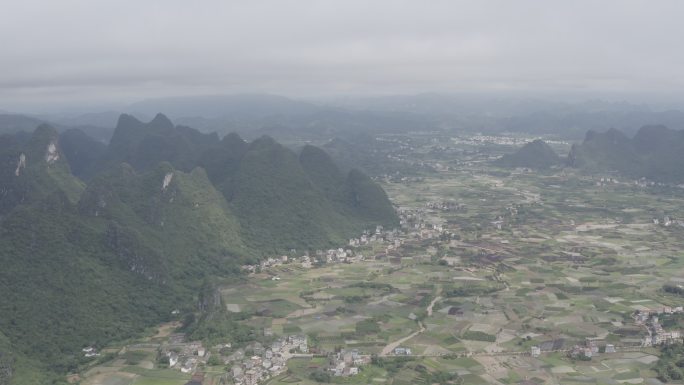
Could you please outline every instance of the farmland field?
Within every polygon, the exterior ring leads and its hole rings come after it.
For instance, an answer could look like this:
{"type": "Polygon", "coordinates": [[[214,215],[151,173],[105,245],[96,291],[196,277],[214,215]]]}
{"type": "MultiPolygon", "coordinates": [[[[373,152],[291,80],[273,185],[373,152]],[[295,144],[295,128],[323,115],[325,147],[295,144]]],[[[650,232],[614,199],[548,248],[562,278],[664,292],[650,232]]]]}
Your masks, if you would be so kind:
{"type": "MultiPolygon", "coordinates": [[[[684,189],[672,186],[646,186],[633,181],[557,168],[543,172],[498,169],[488,161],[507,149],[499,145],[481,151],[455,140],[442,141],[441,151],[429,151],[433,142],[414,137],[413,144],[422,164],[440,165],[435,172],[380,179],[402,219],[402,229],[371,230],[362,236],[374,239],[339,248],[354,259],[336,260],[337,250],[292,252],[286,262],[260,267],[242,280],[220,285],[220,304],[242,324],[256,330],[256,339],[265,344],[294,333],[307,336],[313,355],[289,359],[286,371],[265,381],[271,385],[312,384],[330,372],[332,358],[338,351],[352,349],[372,361],[360,367],[358,375],[328,378],[334,383],[365,384],[416,384],[425,383],[508,384],[516,383],[553,384],[656,383],[653,367],[659,356],[658,348],[641,345],[647,329],[634,323],[634,312],[682,306],[683,298],[663,290],[663,286],[684,284],[684,227],[678,224],[663,226],[663,218],[684,218],[684,189]],[[571,352],[596,343],[601,350],[589,359],[580,359],[571,352]],[[394,348],[408,349],[410,354],[398,357],[394,348]],[[532,347],[541,349],[539,356],[531,356],[532,347]],[[304,262],[304,256],[316,261],[312,266],[304,262]],[[617,352],[603,352],[609,343],[617,352]]],[[[124,364],[86,376],[88,385],[176,385],[188,380],[177,371],[161,372],[124,364]]],[[[234,343],[228,351],[212,348],[210,354],[221,357],[222,366],[213,367],[207,381],[230,380],[230,370],[236,363],[228,358],[246,344],[234,343]]]]}

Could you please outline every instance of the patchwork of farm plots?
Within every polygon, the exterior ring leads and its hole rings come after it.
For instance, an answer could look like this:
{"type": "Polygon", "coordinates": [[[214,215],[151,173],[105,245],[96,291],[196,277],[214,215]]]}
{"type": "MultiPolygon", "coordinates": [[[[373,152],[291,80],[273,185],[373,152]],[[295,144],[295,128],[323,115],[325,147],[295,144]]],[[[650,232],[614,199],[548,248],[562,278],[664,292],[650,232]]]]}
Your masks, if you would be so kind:
{"type": "MultiPolygon", "coordinates": [[[[662,291],[663,285],[684,283],[684,227],[658,225],[652,220],[665,217],[684,218],[684,191],[673,188],[642,187],[628,183],[603,184],[598,178],[559,171],[538,174],[506,172],[480,165],[422,176],[419,181],[387,182],[383,186],[399,209],[421,212],[421,227],[405,229],[403,245],[391,251],[378,244],[358,248],[367,258],[363,262],[328,264],[309,269],[291,262],[250,275],[246,280],[222,287],[220,292],[226,311],[247,316],[242,322],[275,337],[296,334],[306,335],[315,355],[290,359],[287,372],[270,380],[269,384],[314,384],[309,374],[329,367],[325,354],[347,348],[379,358],[352,377],[333,377],[332,382],[353,383],[402,384],[428,383],[434,373],[455,373],[462,384],[538,383],[569,384],[643,383],[656,376],[650,368],[658,358],[656,349],[639,346],[646,332],[631,319],[635,311],[683,305],[682,298],[662,291]],[[575,345],[584,345],[589,339],[616,346],[618,352],[597,354],[589,361],[571,359],[568,353],[575,345]],[[443,228],[443,237],[421,237],[420,228],[443,228]],[[390,352],[397,346],[410,349],[412,358],[400,360],[390,352]],[[430,202],[454,202],[454,210],[434,209],[430,202]],[[530,356],[531,346],[541,347],[540,357],[530,356]]],[[[171,372],[116,362],[87,375],[89,385],[181,384],[184,377],[164,378],[171,372]]],[[[204,368],[207,372],[225,373],[230,365],[204,368]]]]}

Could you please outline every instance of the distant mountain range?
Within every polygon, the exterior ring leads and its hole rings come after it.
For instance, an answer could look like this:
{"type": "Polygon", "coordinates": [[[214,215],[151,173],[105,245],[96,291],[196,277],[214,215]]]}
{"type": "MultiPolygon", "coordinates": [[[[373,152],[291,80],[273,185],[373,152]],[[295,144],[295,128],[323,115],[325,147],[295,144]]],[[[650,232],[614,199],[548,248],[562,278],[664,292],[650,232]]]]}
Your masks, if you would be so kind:
{"type": "Polygon", "coordinates": [[[638,130],[635,136],[630,138],[620,131],[615,129],[602,133],[592,131],[588,132],[583,143],[574,145],[568,156],[568,161],[570,166],[592,171],[616,172],[634,178],[645,178],[656,181],[676,183],[684,183],[684,131],[670,129],[661,125],[656,126],[645,126],[638,130]]]}
{"type": "MultiPolygon", "coordinates": [[[[360,171],[342,172],[323,150],[308,145],[298,154],[265,136],[248,143],[234,133],[221,139],[215,134],[204,134],[191,128],[175,125],[161,113],[146,124],[129,115],[120,116],[111,141],[107,146],[76,129],[60,132],[43,123],[32,133],[0,134],[0,265],[0,356],[19,360],[16,369],[31,368],[33,374],[71,371],[82,358],[80,349],[87,345],[101,345],[112,340],[126,338],[155,323],[169,319],[172,310],[191,311],[203,282],[214,276],[228,277],[238,275],[240,265],[259,257],[296,249],[299,253],[340,244],[365,229],[375,225],[396,226],[399,221],[383,189],[360,171]]],[[[33,383],[49,383],[44,377],[33,383]]]]}
{"type": "Polygon", "coordinates": [[[149,116],[153,115],[158,111],[169,111],[169,115],[172,119],[195,117],[203,117],[209,119],[223,117],[229,117],[239,120],[251,118],[263,118],[271,116],[291,116],[312,114],[319,111],[321,107],[308,102],[295,100],[281,96],[265,94],[237,94],[233,95],[218,95],[175,97],[149,99],[134,103],[128,106],[125,110],[137,115],[141,114],[149,116]]]}
{"type": "Polygon", "coordinates": [[[275,95],[252,94],[193,96],[149,99],[106,111],[81,114],[59,114],[27,116],[5,113],[0,116],[0,133],[11,133],[20,129],[31,131],[41,122],[48,122],[60,131],[77,127],[98,141],[107,142],[111,137],[120,113],[126,113],[145,121],[150,120],[157,111],[168,111],[171,118],[178,124],[193,127],[202,132],[218,132],[221,136],[234,131],[246,138],[254,139],[265,134],[278,139],[330,139],[344,135],[396,133],[418,131],[464,132],[493,134],[507,132],[518,132],[571,139],[581,139],[588,130],[604,131],[614,126],[632,136],[642,126],[649,124],[662,124],[674,129],[684,129],[684,111],[673,109],[658,109],[636,104],[595,100],[577,103],[559,102],[536,98],[474,95],[428,94],[327,99],[310,102],[275,95]]]}
{"type": "Polygon", "coordinates": [[[632,136],[642,126],[652,124],[662,124],[674,129],[684,129],[684,112],[678,109],[654,108],[644,105],[625,102],[610,102],[599,100],[589,100],[581,102],[566,102],[530,97],[502,96],[478,94],[451,94],[426,93],[422,94],[337,99],[329,104],[343,108],[354,110],[409,114],[426,119],[436,128],[466,132],[479,132],[493,134],[505,132],[513,132],[552,136],[569,139],[581,139],[588,130],[605,131],[614,126],[632,136]]]}
{"type": "Polygon", "coordinates": [[[360,111],[290,99],[282,96],[259,94],[240,94],[234,95],[200,96],[150,99],[138,102],[122,108],[117,112],[111,111],[95,112],[79,115],[67,115],[59,114],[30,116],[8,113],[0,116],[0,133],[12,133],[19,130],[32,131],[39,123],[49,123],[60,131],[72,128],[78,128],[97,140],[106,142],[111,138],[119,115],[125,113],[142,120],[148,120],[158,111],[169,111],[169,116],[179,124],[195,128],[202,132],[216,132],[222,135],[235,132],[247,138],[254,139],[266,134],[279,139],[303,138],[312,139],[329,139],[336,136],[358,133],[404,132],[412,130],[432,130],[436,128],[428,118],[407,113],[390,113],[383,111],[360,111]]]}
{"type": "Polygon", "coordinates": [[[506,154],[493,163],[499,166],[510,168],[524,167],[534,169],[545,169],[555,165],[563,165],[580,169],[586,172],[614,173],[632,178],[644,178],[654,181],[679,184],[684,182],[684,130],[673,130],[661,125],[642,126],[632,139],[618,129],[611,129],[605,132],[588,131],[583,142],[573,145],[566,159],[560,158],[549,145],[541,140],[536,140],[527,144],[512,154],[506,154]]]}
{"type": "Polygon", "coordinates": [[[23,131],[26,132],[32,132],[39,125],[46,122],[40,119],[18,114],[4,113],[0,113],[0,134],[11,134],[23,131]]]}
{"type": "Polygon", "coordinates": [[[109,124],[102,126],[98,124],[106,124],[105,122],[100,122],[96,124],[86,123],[91,121],[90,116],[98,114],[88,114],[88,117],[82,116],[67,119],[63,119],[53,116],[31,116],[19,114],[5,113],[0,113],[0,135],[5,134],[13,134],[19,132],[32,133],[40,124],[48,124],[54,127],[60,132],[75,128],[87,133],[90,137],[105,144],[109,140],[113,132],[116,120],[109,124]]]}

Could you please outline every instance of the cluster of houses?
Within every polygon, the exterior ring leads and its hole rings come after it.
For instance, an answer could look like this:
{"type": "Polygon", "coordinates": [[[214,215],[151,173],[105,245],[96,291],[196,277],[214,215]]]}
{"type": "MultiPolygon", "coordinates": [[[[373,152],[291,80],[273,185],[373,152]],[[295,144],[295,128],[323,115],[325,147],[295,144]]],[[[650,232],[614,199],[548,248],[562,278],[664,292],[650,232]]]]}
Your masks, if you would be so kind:
{"type": "MultiPolygon", "coordinates": [[[[356,246],[365,245],[374,242],[379,241],[383,239],[385,235],[384,227],[380,225],[377,225],[374,233],[369,230],[365,230],[359,238],[354,238],[350,239],[350,246],[356,246]]],[[[396,230],[393,230],[388,233],[396,233],[396,230]]]]}
{"type": "Polygon", "coordinates": [[[426,207],[429,209],[441,211],[446,212],[465,211],[468,207],[464,204],[459,203],[452,201],[431,201],[426,203],[426,207]]]}
{"type": "MultiPolygon", "coordinates": [[[[647,187],[660,186],[658,187],[664,186],[668,186],[672,187],[674,185],[668,183],[652,181],[644,177],[643,177],[633,182],[635,183],[634,184],[640,187],[647,187]]],[[[684,184],[678,184],[674,186],[679,188],[684,189],[684,184]]]]}
{"type": "Polygon", "coordinates": [[[402,228],[406,230],[420,228],[420,224],[424,222],[425,214],[425,210],[415,209],[398,209],[397,213],[400,219],[400,224],[402,228]]]}
{"type": "Polygon", "coordinates": [[[329,249],[322,255],[317,256],[319,260],[325,260],[325,262],[329,264],[336,263],[351,263],[360,262],[364,260],[364,256],[361,254],[357,254],[350,249],[337,248],[339,249],[329,249]]]}
{"type": "Polygon", "coordinates": [[[381,242],[388,241],[392,242],[396,240],[397,236],[397,230],[391,230],[393,231],[382,232],[382,231],[371,234],[370,232],[364,232],[361,236],[357,238],[353,238],[349,240],[349,246],[353,247],[357,247],[371,244],[381,242]]]}
{"type": "MultiPolygon", "coordinates": [[[[260,262],[260,265],[243,265],[242,269],[249,273],[256,273],[259,269],[263,270],[271,267],[275,267],[287,264],[297,264],[308,270],[318,264],[326,263],[330,264],[335,263],[352,263],[359,262],[364,260],[364,255],[356,253],[350,249],[337,248],[339,249],[318,250],[315,256],[305,255],[298,258],[291,258],[285,255],[277,258],[271,257],[260,262]]],[[[279,277],[273,277],[272,280],[279,280],[279,277]]]]}
{"type": "Polygon", "coordinates": [[[357,375],[361,366],[369,364],[371,361],[371,357],[367,355],[361,355],[357,349],[346,350],[348,349],[342,349],[338,353],[330,355],[329,369],[334,376],[342,376],[344,377],[357,375]]]}
{"type": "MultiPolygon", "coordinates": [[[[632,315],[636,325],[644,328],[647,333],[641,340],[641,346],[646,347],[658,345],[680,343],[684,342],[684,336],[680,330],[665,330],[661,323],[661,318],[684,312],[684,307],[680,306],[676,307],[665,306],[654,310],[637,310],[632,315]]],[[[584,345],[576,345],[569,351],[569,355],[574,358],[579,358],[590,359],[601,351],[607,353],[615,353],[617,350],[616,345],[608,343],[602,344],[603,350],[599,345],[601,341],[596,339],[587,339],[584,345]]],[[[536,346],[531,348],[531,356],[536,357],[541,354],[541,350],[536,346]]]]}
{"type": "MultiPolygon", "coordinates": [[[[624,182],[624,184],[632,184],[636,186],[644,188],[649,187],[656,187],[654,186],[663,187],[676,187],[684,189],[684,184],[678,184],[676,185],[669,183],[653,181],[644,177],[638,179],[633,181],[624,182]]],[[[617,184],[621,183],[615,178],[611,177],[601,177],[596,180],[596,185],[598,186],[612,184],[617,184]]]]}
{"type": "Polygon", "coordinates": [[[426,215],[425,211],[421,209],[401,209],[397,211],[400,219],[400,223],[402,230],[404,230],[407,238],[414,239],[418,239],[422,240],[439,238],[445,231],[442,223],[431,223],[425,220],[426,215]]]}
{"type": "Polygon", "coordinates": [[[244,349],[239,349],[227,358],[224,362],[228,365],[232,365],[230,373],[234,384],[239,385],[254,385],[280,374],[287,370],[287,360],[297,354],[308,354],[309,352],[307,337],[303,335],[292,335],[285,338],[280,338],[273,342],[270,347],[265,347],[260,342],[255,342],[249,345],[244,349]],[[246,350],[253,354],[249,357],[245,356],[246,350]]]}
{"type": "Polygon", "coordinates": [[[595,184],[597,185],[595,186],[603,186],[611,184],[619,184],[619,182],[616,178],[608,177],[601,177],[600,179],[596,180],[595,184]]]}
{"type": "Polygon", "coordinates": [[[635,312],[633,316],[636,324],[644,326],[646,329],[648,334],[642,340],[642,346],[650,346],[663,344],[682,343],[682,335],[680,330],[664,330],[660,322],[660,315],[670,315],[684,312],[683,306],[675,307],[666,306],[657,310],[643,310],[635,312]]]}
{"type": "Polygon", "coordinates": [[[290,262],[290,258],[286,255],[276,257],[270,257],[263,260],[257,265],[243,265],[242,268],[245,271],[249,273],[255,273],[258,269],[262,269],[279,266],[290,262]]]}
{"type": "MultiPolygon", "coordinates": [[[[298,258],[292,258],[285,255],[277,257],[270,257],[263,260],[257,265],[243,265],[242,269],[249,273],[256,273],[257,271],[286,264],[297,264],[304,268],[311,268],[318,264],[351,263],[363,262],[365,259],[364,255],[349,248],[336,248],[338,249],[321,250],[317,250],[314,255],[304,255],[298,258]]],[[[386,252],[395,250],[401,246],[403,242],[403,238],[400,231],[396,229],[386,230],[381,226],[377,226],[375,232],[365,231],[357,238],[353,238],[349,240],[349,247],[357,247],[377,243],[387,245],[386,252]]],[[[421,221],[416,227],[419,231],[413,235],[422,239],[432,238],[434,234],[439,234],[443,231],[441,225],[427,225],[421,221]]],[[[278,277],[273,277],[274,280],[278,280],[278,277]]]]}
{"type": "Polygon", "coordinates": [[[634,181],[634,183],[636,186],[643,187],[650,187],[658,185],[664,185],[661,183],[655,182],[647,179],[645,178],[641,178],[639,179],[634,181]]]}
{"type": "Polygon", "coordinates": [[[677,220],[668,216],[664,216],[661,220],[661,218],[654,218],[652,222],[656,225],[660,225],[665,227],[669,227],[675,225],[683,226],[684,228],[684,221],[680,220],[677,220]]]}
{"type": "MultiPolygon", "coordinates": [[[[232,365],[230,374],[235,385],[255,385],[287,371],[287,360],[300,354],[309,354],[309,349],[306,335],[292,335],[285,338],[281,338],[273,342],[270,347],[265,347],[257,341],[243,349],[239,349],[225,360],[226,365],[232,365]],[[249,351],[254,355],[245,358],[245,351],[249,351]]],[[[356,349],[343,349],[338,352],[330,354],[327,370],[334,376],[340,376],[344,377],[358,375],[361,366],[369,364],[371,360],[370,355],[363,355],[356,349]]]]}
{"type": "MultiPolygon", "coordinates": [[[[425,220],[425,209],[417,210],[398,210],[402,229],[385,230],[382,226],[377,226],[374,231],[365,231],[357,238],[349,239],[349,248],[341,248],[316,251],[314,255],[305,255],[293,258],[288,256],[272,257],[262,260],[259,265],[245,265],[242,269],[255,273],[260,270],[283,265],[300,265],[304,268],[311,268],[319,264],[350,263],[360,262],[367,259],[353,248],[373,244],[381,244],[385,246],[385,253],[380,252],[374,259],[387,258],[391,260],[395,251],[405,243],[415,242],[410,239],[420,240],[437,238],[444,232],[443,225],[430,223],[425,220]]],[[[287,370],[287,360],[297,354],[308,354],[309,352],[305,336],[294,335],[274,342],[269,349],[256,342],[243,349],[239,349],[225,360],[225,364],[231,366],[230,374],[234,383],[238,385],[255,385],[280,374],[287,370]]],[[[371,357],[360,353],[355,349],[344,349],[329,355],[327,370],[333,375],[342,377],[358,375],[361,366],[370,363],[371,357]]],[[[434,209],[459,210],[464,206],[443,201],[440,206],[435,206],[434,209]]],[[[413,353],[410,348],[398,347],[391,352],[396,356],[409,356],[413,353]]],[[[264,335],[272,335],[270,328],[264,335]]],[[[274,275],[273,280],[280,279],[274,275]]],[[[400,256],[394,258],[401,260],[400,256]]]]}
{"type": "Polygon", "coordinates": [[[462,137],[458,137],[452,138],[452,141],[457,144],[462,144],[479,146],[480,145],[493,143],[494,144],[500,145],[517,146],[525,144],[535,139],[515,137],[500,136],[490,135],[473,135],[475,136],[462,137]]]}
{"type": "Polygon", "coordinates": [[[205,363],[210,355],[207,350],[200,341],[185,342],[185,334],[179,333],[170,335],[167,343],[160,346],[160,353],[168,358],[169,368],[177,369],[184,373],[194,373],[200,363],[205,363]]]}
{"type": "MultiPolygon", "coordinates": [[[[581,358],[590,359],[595,356],[598,355],[601,350],[599,344],[599,340],[591,338],[586,340],[584,345],[576,345],[570,350],[569,355],[574,358],[581,358]]],[[[614,344],[605,343],[603,351],[608,354],[616,353],[616,348],[614,344]]]]}

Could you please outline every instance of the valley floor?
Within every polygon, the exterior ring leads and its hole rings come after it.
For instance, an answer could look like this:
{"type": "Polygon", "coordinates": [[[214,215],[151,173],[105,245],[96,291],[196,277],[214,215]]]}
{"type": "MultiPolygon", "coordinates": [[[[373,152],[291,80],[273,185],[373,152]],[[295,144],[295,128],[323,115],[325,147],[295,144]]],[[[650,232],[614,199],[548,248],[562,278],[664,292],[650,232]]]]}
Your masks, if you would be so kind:
{"type": "MultiPolygon", "coordinates": [[[[316,374],[329,374],[331,383],[384,384],[454,383],[471,384],[658,384],[653,366],[658,361],[659,349],[644,342],[651,327],[633,317],[639,312],[659,313],[664,334],[684,329],[684,316],[677,312],[684,298],[664,291],[663,285],[684,285],[684,227],[675,218],[684,218],[684,189],[674,187],[651,186],[601,175],[583,175],[561,168],[544,173],[503,170],[490,166],[485,155],[466,156],[451,164],[426,150],[427,144],[414,152],[428,154],[420,160],[441,167],[439,171],[402,179],[388,178],[383,185],[400,212],[403,227],[398,233],[385,230],[370,233],[343,246],[344,258],[337,251],[310,255],[311,266],[299,255],[290,255],[287,262],[257,269],[243,282],[221,288],[222,300],[229,312],[246,315],[244,322],[259,331],[259,340],[266,346],[279,338],[298,335],[308,338],[308,353],[289,359],[282,373],[260,383],[277,384],[314,384],[316,374]],[[342,367],[358,368],[358,374],[337,377],[331,374],[342,363],[342,367]]],[[[83,385],[182,385],[191,377],[175,369],[157,369],[157,346],[168,343],[169,333],[161,333],[146,341],[152,344],[137,363],[128,365],[118,349],[116,358],[81,374],[83,385]]],[[[233,345],[228,351],[209,346],[207,355],[220,357],[220,365],[199,364],[207,384],[233,383],[233,367],[242,367],[244,353],[255,354],[253,347],[233,345]]],[[[669,342],[682,343],[680,336],[669,342]]]]}

